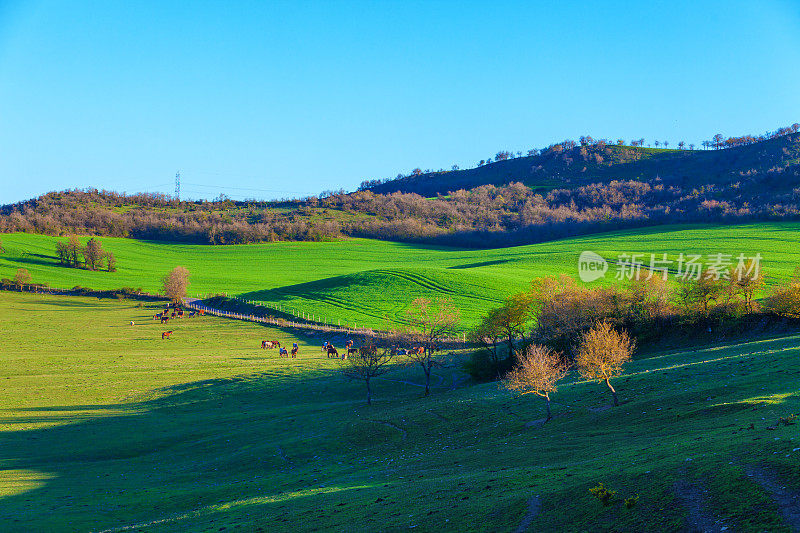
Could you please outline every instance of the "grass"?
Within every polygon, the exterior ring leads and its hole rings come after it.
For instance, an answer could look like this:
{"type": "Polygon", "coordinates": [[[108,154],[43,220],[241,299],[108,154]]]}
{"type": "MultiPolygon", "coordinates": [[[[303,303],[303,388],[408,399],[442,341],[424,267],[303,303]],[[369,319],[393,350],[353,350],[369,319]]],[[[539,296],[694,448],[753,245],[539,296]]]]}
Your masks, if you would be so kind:
{"type": "Polygon", "coordinates": [[[544,417],[543,403],[529,396],[516,399],[495,384],[469,385],[456,364],[435,371],[433,396],[420,398],[421,377],[415,368],[398,367],[375,384],[375,405],[367,408],[360,384],[343,381],[317,347],[322,339],[298,338],[253,324],[207,317],[178,321],[171,341],[160,340],[161,327],[149,318],[155,308],[124,301],[0,293],[0,431],[0,518],[6,531],[120,531],[129,526],[148,531],[402,530],[511,531],[521,523],[534,497],[541,510],[529,520],[529,531],[677,530],[694,520],[676,487],[686,484],[704,489],[698,507],[738,531],[788,530],[773,499],[745,470],[755,464],[777,476],[790,491],[800,491],[800,433],[798,424],[767,430],[778,418],[800,412],[797,336],[755,340],[685,352],[662,353],[632,362],[615,382],[623,405],[605,410],[610,398],[600,385],[569,377],[554,397],[554,420],[544,425],[533,422],[544,417]],[[300,358],[286,360],[256,348],[263,337],[301,343],[300,358]],[[602,506],[588,491],[600,482],[623,497],[640,495],[636,507],[602,506]]]}
{"type": "Polygon", "coordinates": [[[359,239],[325,242],[289,242],[227,246],[189,245],[100,237],[104,246],[118,257],[118,272],[111,273],[59,267],[54,253],[56,238],[40,235],[8,234],[0,236],[6,251],[0,255],[0,277],[12,278],[17,268],[28,268],[36,282],[67,288],[79,285],[97,289],[140,287],[153,293],[160,289],[160,278],[175,265],[184,265],[192,273],[190,295],[223,292],[318,316],[330,322],[379,328],[401,322],[408,304],[416,297],[450,297],[462,311],[463,325],[468,328],[489,308],[497,305],[507,295],[526,289],[532,277],[577,272],[577,258],[582,250],[592,250],[610,259],[623,252],[668,253],[673,260],[680,252],[701,254],[728,253],[733,255],[762,253],[765,271],[775,278],[787,278],[800,260],[796,245],[800,223],[773,223],[730,226],[669,226],[629,230],[504,249],[468,250],[359,239]]]}

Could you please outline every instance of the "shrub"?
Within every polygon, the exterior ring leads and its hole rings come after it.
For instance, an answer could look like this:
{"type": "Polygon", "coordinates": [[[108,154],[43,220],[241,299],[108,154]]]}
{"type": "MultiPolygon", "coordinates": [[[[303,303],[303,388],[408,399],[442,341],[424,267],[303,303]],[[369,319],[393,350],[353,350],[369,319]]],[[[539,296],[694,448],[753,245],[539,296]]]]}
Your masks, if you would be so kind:
{"type": "Polygon", "coordinates": [[[612,491],[606,488],[602,483],[597,483],[599,484],[588,491],[604,505],[602,506],[610,506],[614,499],[617,493],[616,491],[612,491]]]}
{"type": "Polygon", "coordinates": [[[631,509],[635,507],[638,502],[639,498],[638,494],[637,496],[633,496],[631,497],[625,498],[624,503],[625,508],[627,509],[631,509]]]}

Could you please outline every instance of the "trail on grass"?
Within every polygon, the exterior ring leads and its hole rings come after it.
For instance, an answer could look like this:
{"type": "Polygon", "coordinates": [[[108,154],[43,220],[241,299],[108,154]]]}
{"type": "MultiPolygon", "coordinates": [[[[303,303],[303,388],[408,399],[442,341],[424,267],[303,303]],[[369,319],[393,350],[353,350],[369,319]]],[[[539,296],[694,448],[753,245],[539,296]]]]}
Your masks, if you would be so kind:
{"type": "Polygon", "coordinates": [[[705,496],[706,490],[696,483],[690,483],[684,479],[682,479],[674,484],[674,492],[683,505],[688,514],[686,526],[683,531],[692,532],[715,533],[725,531],[729,529],[722,519],[712,514],[707,507],[707,497],[705,496]]]}
{"type": "Polygon", "coordinates": [[[515,531],[518,533],[523,533],[527,531],[534,518],[538,515],[541,509],[541,500],[539,496],[533,496],[528,503],[528,509],[526,514],[515,531]]]}
{"type": "Polygon", "coordinates": [[[771,496],[778,506],[782,516],[788,525],[795,531],[800,531],[800,494],[788,488],[779,480],[775,474],[761,467],[755,466],[750,466],[746,470],[748,476],[752,478],[771,496]]]}

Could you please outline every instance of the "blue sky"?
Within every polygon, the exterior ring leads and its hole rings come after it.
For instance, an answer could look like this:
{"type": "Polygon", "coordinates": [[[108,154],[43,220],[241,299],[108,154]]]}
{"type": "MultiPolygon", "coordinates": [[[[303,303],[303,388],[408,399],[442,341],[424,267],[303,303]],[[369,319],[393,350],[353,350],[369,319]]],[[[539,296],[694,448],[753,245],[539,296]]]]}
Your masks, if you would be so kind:
{"type": "Polygon", "coordinates": [[[251,2],[52,2],[0,0],[0,204],[25,199],[54,189],[93,187],[132,192],[144,190],[170,192],[175,171],[181,170],[184,197],[273,198],[317,193],[327,189],[354,189],[362,180],[387,177],[419,168],[469,167],[503,149],[524,151],[588,133],[594,137],[699,142],[718,132],[728,135],[763,132],[800,120],[800,1],[730,2],[251,2]]]}

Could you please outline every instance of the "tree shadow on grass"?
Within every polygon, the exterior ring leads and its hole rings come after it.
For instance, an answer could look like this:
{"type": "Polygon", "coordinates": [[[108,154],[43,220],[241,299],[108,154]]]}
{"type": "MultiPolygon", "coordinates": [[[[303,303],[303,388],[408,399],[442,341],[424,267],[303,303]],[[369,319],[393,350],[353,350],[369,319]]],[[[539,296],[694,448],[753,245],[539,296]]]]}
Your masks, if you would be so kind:
{"type": "Polygon", "coordinates": [[[99,530],[146,522],[223,502],[308,488],[310,480],[290,474],[294,467],[320,454],[341,452],[329,437],[340,432],[336,411],[349,410],[363,399],[357,384],[347,384],[339,376],[326,372],[294,374],[279,366],[275,371],[224,379],[212,379],[175,385],[154,391],[158,399],[127,404],[71,405],[18,409],[32,415],[2,417],[6,424],[50,423],[48,428],[0,432],[0,471],[27,472],[44,480],[28,487],[7,483],[0,474],[0,489],[8,496],[0,497],[0,522],[11,530],[30,531],[99,530]],[[108,416],[90,411],[113,411],[108,416]]]}

